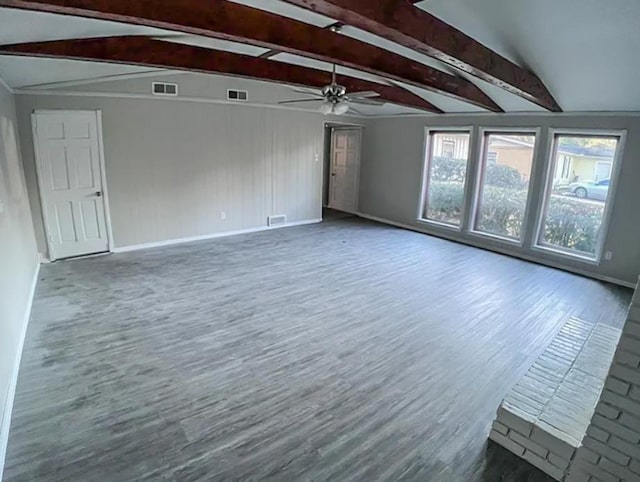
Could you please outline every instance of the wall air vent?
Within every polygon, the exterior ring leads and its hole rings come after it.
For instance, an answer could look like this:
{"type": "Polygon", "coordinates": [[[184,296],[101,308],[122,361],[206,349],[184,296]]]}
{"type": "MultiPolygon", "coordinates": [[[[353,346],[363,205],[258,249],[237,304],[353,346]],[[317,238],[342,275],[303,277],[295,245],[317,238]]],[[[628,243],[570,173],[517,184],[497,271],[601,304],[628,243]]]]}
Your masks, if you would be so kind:
{"type": "Polygon", "coordinates": [[[286,223],[286,215],[277,215],[273,216],[268,217],[268,226],[278,226],[285,225],[286,223]]]}
{"type": "Polygon", "coordinates": [[[243,90],[228,90],[227,93],[227,98],[228,100],[237,101],[247,101],[248,99],[248,92],[243,90]]]}
{"type": "Polygon", "coordinates": [[[152,84],[152,91],[153,95],[170,96],[178,96],[178,85],[174,83],[154,82],[152,84]]]}

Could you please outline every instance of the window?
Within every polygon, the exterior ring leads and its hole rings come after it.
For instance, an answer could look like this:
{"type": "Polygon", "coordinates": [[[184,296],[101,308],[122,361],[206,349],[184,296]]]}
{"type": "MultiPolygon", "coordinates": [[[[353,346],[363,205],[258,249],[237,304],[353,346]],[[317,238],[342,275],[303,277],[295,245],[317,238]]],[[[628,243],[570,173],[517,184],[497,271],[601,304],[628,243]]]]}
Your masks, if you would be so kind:
{"type": "Polygon", "coordinates": [[[432,221],[458,227],[461,225],[463,212],[465,186],[468,164],[470,137],[470,131],[429,131],[427,138],[427,154],[424,185],[425,189],[423,197],[424,201],[421,207],[421,218],[432,221]],[[455,154],[456,146],[458,153],[455,154]]]}
{"type": "Polygon", "coordinates": [[[450,158],[454,158],[455,156],[455,141],[449,140],[444,140],[442,143],[442,157],[450,158]]]}
{"type": "Polygon", "coordinates": [[[553,149],[548,181],[538,238],[538,246],[592,259],[598,258],[602,238],[604,234],[605,215],[610,194],[610,176],[617,160],[621,142],[622,134],[602,135],[574,134],[563,134],[555,133],[553,139],[553,149]],[[565,184],[558,182],[558,164],[566,156],[570,156],[573,160],[572,166],[575,176],[571,183],[565,184]],[[599,182],[596,176],[605,174],[607,178],[599,182]]]}
{"type": "Polygon", "coordinates": [[[480,233],[493,235],[517,241],[521,241],[522,231],[529,192],[529,181],[532,169],[536,139],[536,132],[514,133],[486,132],[484,138],[484,152],[480,168],[476,209],[473,230],[480,233]]]}

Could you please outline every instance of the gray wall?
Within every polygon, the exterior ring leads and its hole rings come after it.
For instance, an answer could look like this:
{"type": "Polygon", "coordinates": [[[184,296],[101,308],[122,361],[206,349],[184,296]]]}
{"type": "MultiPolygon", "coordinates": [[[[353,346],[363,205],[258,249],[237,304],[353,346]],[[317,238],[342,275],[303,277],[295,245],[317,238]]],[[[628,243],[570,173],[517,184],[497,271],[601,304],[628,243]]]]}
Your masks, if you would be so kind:
{"type": "MultiPolygon", "coordinates": [[[[628,133],[621,173],[608,234],[605,241],[604,250],[613,252],[613,259],[597,266],[576,260],[568,260],[527,248],[511,247],[497,241],[483,240],[464,234],[456,234],[454,238],[468,243],[558,265],[594,275],[607,277],[634,284],[640,272],[640,245],[637,241],[640,236],[640,117],[588,115],[573,116],[565,115],[485,115],[449,115],[437,117],[414,117],[373,119],[368,122],[364,134],[364,148],[360,179],[360,212],[413,227],[424,232],[446,236],[449,231],[428,226],[416,221],[420,194],[426,127],[466,126],[485,127],[542,127],[538,161],[531,188],[533,206],[539,205],[544,181],[544,169],[548,153],[548,128],[613,129],[626,129],[628,133]]],[[[472,149],[472,160],[479,158],[477,149],[472,149]]],[[[533,223],[529,223],[528,230],[533,230],[533,223]]]]}
{"type": "MultiPolygon", "coordinates": [[[[322,186],[323,128],[325,118],[318,113],[293,111],[241,105],[229,105],[157,99],[139,99],[98,97],[17,95],[17,108],[26,178],[30,196],[39,251],[47,253],[37,184],[30,115],[35,109],[101,109],[103,113],[103,130],[108,188],[115,246],[121,247],[266,226],[268,215],[286,214],[289,223],[321,218],[322,186]],[[226,212],[226,219],[221,219],[221,211],[226,212]]],[[[146,86],[151,79],[140,79],[146,86]]]]}
{"type": "Polygon", "coordinates": [[[0,210],[0,474],[3,455],[3,445],[8,429],[5,410],[8,392],[12,378],[20,340],[25,327],[25,314],[30,302],[31,289],[38,264],[37,254],[27,194],[15,130],[15,113],[13,96],[0,84],[0,202],[2,206],[0,210]]]}

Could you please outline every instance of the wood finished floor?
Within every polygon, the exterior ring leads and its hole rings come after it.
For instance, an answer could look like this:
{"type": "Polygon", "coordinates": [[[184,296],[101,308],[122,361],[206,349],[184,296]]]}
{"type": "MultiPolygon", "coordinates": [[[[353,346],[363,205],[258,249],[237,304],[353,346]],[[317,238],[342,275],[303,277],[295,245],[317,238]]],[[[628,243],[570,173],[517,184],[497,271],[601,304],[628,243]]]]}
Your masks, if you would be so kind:
{"type": "Polygon", "coordinates": [[[287,481],[549,481],[546,476],[485,440],[500,401],[570,316],[621,327],[631,291],[504,256],[354,218],[342,218],[319,224],[172,247],[56,263],[42,268],[19,377],[5,473],[5,481],[262,480],[287,481]]]}

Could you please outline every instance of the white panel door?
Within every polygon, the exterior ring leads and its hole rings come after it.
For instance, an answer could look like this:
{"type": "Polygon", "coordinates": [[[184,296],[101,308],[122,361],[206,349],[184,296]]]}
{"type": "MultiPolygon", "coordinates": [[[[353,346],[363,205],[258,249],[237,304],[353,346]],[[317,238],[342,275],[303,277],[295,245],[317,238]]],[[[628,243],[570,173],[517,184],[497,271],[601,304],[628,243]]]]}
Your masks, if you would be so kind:
{"type": "Polygon", "coordinates": [[[52,260],[108,251],[109,245],[106,224],[102,174],[100,164],[97,113],[92,111],[69,111],[34,113],[35,141],[37,152],[39,181],[46,228],[52,260]]]}
{"type": "Polygon", "coordinates": [[[357,208],[358,188],[358,179],[360,159],[361,137],[361,129],[341,129],[333,129],[332,136],[331,169],[329,207],[335,209],[348,212],[355,212],[357,208]]]}

